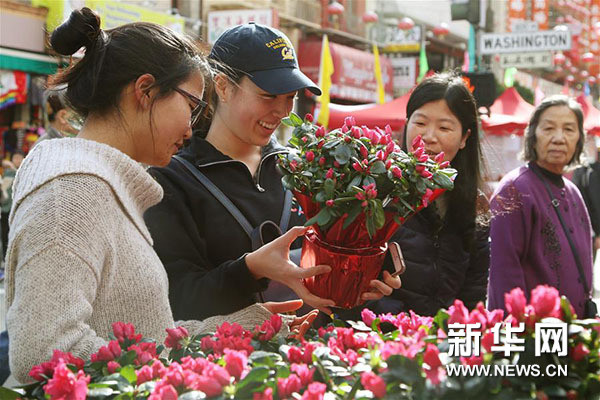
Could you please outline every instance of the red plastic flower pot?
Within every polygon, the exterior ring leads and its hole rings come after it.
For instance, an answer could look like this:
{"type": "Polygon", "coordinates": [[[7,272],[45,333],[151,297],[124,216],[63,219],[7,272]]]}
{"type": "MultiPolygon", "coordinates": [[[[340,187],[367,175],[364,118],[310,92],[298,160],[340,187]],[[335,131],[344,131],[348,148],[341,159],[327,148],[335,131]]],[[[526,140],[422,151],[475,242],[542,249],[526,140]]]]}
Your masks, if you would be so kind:
{"type": "Polygon", "coordinates": [[[329,265],[333,269],[328,273],[305,279],[305,284],[309,291],[317,296],[333,300],[338,308],[351,308],[363,303],[360,296],[369,290],[371,280],[376,279],[380,273],[387,249],[387,242],[382,246],[355,249],[330,245],[320,240],[314,230],[309,230],[304,237],[300,267],[306,268],[318,265],[329,265]]]}

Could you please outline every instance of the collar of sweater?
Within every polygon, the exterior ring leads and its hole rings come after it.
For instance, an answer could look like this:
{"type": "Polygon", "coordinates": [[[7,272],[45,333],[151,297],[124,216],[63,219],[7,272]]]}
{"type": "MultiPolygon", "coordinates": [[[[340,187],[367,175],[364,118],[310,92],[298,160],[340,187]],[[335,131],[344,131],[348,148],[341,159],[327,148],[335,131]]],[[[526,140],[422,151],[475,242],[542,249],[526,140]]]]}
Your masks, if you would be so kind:
{"type": "Polygon", "coordinates": [[[71,138],[64,138],[44,141],[35,146],[25,159],[17,172],[13,194],[13,206],[9,219],[11,223],[15,210],[27,196],[46,183],[60,176],[75,174],[87,174],[95,176],[105,181],[112,189],[125,210],[149,243],[153,243],[143,219],[143,213],[150,207],[158,203],[162,199],[163,191],[161,187],[146,171],[143,166],[122,152],[108,145],[85,139],[71,138]]]}

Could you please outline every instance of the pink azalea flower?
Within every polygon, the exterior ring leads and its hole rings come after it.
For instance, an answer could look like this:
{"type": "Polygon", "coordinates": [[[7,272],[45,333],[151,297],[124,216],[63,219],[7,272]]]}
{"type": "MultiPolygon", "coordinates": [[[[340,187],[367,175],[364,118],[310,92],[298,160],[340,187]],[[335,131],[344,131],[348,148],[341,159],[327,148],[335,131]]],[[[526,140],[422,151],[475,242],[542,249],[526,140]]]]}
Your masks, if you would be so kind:
{"type": "Polygon", "coordinates": [[[448,324],[458,323],[462,324],[466,324],[468,320],[469,316],[469,312],[462,301],[456,298],[453,305],[449,307],[448,312],[449,315],[448,324]]]}
{"type": "Polygon", "coordinates": [[[308,151],[307,153],[306,151],[305,157],[308,162],[312,162],[313,161],[315,157],[314,152],[310,151],[308,151]]]}
{"type": "Polygon", "coordinates": [[[157,385],[154,390],[152,394],[148,398],[148,400],[177,400],[178,396],[176,389],[171,385],[163,385],[159,386],[157,385]]]}
{"type": "Polygon", "coordinates": [[[142,336],[141,334],[135,334],[135,327],[130,323],[116,322],[112,324],[113,332],[115,337],[119,343],[123,343],[126,339],[137,343],[141,340],[142,336]]]}
{"type": "Polygon", "coordinates": [[[145,382],[150,381],[154,378],[153,370],[149,365],[145,365],[141,368],[137,370],[136,369],[137,382],[138,386],[145,382]]]}
{"type": "Polygon", "coordinates": [[[167,333],[167,337],[164,342],[164,343],[167,348],[178,349],[182,348],[180,341],[185,338],[189,337],[189,333],[186,328],[182,326],[179,326],[175,328],[166,328],[167,333]]]}
{"type": "Polygon", "coordinates": [[[313,122],[314,118],[312,114],[308,113],[305,116],[305,120],[309,122],[313,122]]]}
{"type": "Polygon", "coordinates": [[[303,394],[301,398],[303,400],[323,400],[325,392],[327,388],[325,384],[320,382],[312,382],[308,387],[303,394]]]}
{"type": "Polygon", "coordinates": [[[79,370],[76,375],[68,368],[64,360],[60,359],[53,372],[53,376],[44,387],[45,393],[49,395],[51,400],[86,400],[88,390],[87,385],[90,381],[91,377],[87,375],[81,370],[79,370]]]}
{"type": "Polygon", "coordinates": [[[580,342],[572,349],[571,356],[571,357],[575,362],[579,362],[583,360],[590,354],[590,350],[588,348],[584,343],[580,342]]]}
{"type": "Polygon", "coordinates": [[[531,295],[531,304],[533,307],[538,318],[553,317],[560,318],[561,314],[560,307],[560,294],[556,288],[545,285],[540,285],[533,289],[531,295]]]}
{"type": "Polygon", "coordinates": [[[441,380],[445,375],[445,371],[439,358],[439,349],[435,345],[431,344],[427,344],[427,347],[423,357],[425,371],[427,379],[428,379],[435,385],[439,384],[441,380]]]}
{"type": "Polygon", "coordinates": [[[527,298],[526,300],[523,290],[519,287],[517,287],[512,289],[509,293],[504,294],[505,301],[505,305],[508,313],[512,315],[518,320],[522,320],[523,316],[525,312],[525,307],[527,304],[527,298]]]}
{"type": "Polygon", "coordinates": [[[372,311],[367,308],[363,308],[363,310],[361,312],[361,317],[363,321],[366,325],[371,326],[372,322],[375,320],[376,316],[372,311]]]}
{"type": "Polygon", "coordinates": [[[368,371],[361,374],[361,383],[364,388],[371,391],[376,398],[383,398],[386,394],[386,385],[384,380],[380,377],[376,375],[372,372],[368,371]]]}
{"type": "Polygon", "coordinates": [[[253,396],[253,400],[273,400],[273,390],[271,387],[267,387],[262,393],[254,393],[253,396]]]}
{"type": "Polygon", "coordinates": [[[224,360],[226,364],[225,368],[231,376],[233,376],[237,381],[241,378],[244,371],[247,365],[248,359],[245,353],[240,351],[225,349],[225,353],[224,360]]]}
{"type": "Polygon", "coordinates": [[[295,374],[291,374],[286,378],[277,378],[278,398],[285,398],[290,397],[293,393],[298,392],[302,389],[302,384],[300,378],[295,374]]]}

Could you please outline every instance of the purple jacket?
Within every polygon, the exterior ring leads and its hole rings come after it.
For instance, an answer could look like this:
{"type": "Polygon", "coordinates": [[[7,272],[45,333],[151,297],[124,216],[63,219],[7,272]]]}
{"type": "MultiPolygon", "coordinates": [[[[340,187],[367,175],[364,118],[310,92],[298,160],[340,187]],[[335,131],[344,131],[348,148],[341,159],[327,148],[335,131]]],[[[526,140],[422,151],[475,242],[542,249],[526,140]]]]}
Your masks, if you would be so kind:
{"type": "Polygon", "coordinates": [[[560,203],[559,208],[579,255],[587,279],[588,287],[592,285],[592,241],[590,220],[580,192],[574,184],[561,176],[542,169],[534,163],[512,170],[503,178],[493,195],[490,204],[492,213],[491,232],[491,261],[488,291],[488,309],[504,308],[504,294],[515,287],[521,287],[528,299],[532,289],[541,284],[546,284],[556,287],[560,293],[568,298],[578,315],[582,317],[585,300],[588,296],[584,289],[570,246],[543,182],[530,168],[534,168],[541,173],[549,184],[554,196],[560,203]]]}

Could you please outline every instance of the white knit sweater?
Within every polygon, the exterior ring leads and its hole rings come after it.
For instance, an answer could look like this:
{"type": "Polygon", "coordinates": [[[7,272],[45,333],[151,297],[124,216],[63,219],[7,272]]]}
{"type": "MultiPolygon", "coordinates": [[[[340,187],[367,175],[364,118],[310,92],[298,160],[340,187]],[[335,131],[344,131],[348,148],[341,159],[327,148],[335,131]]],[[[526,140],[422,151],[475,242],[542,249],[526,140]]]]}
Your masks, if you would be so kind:
{"type": "MultiPolygon", "coordinates": [[[[54,349],[68,351],[84,359],[107,343],[113,321],[132,322],[139,333],[162,342],[166,336],[165,328],[174,326],[168,299],[168,282],[166,273],[152,246],[152,240],[142,217],[145,210],[161,200],[163,191],[142,166],[115,148],[89,140],[79,139],[58,139],[39,143],[26,158],[15,178],[13,207],[10,216],[10,234],[6,265],[6,291],[7,323],[10,340],[10,366],[12,372],[21,383],[30,380],[27,375],[31,367],[50,358],[54,349]]],[[[202,322],[192,321],[181,323],[193,333],[212,331],[222,322],[237,322],[250,329],[271,316],[263,306],[255,305],[226,317],[214,317],[202,322]]]]}

